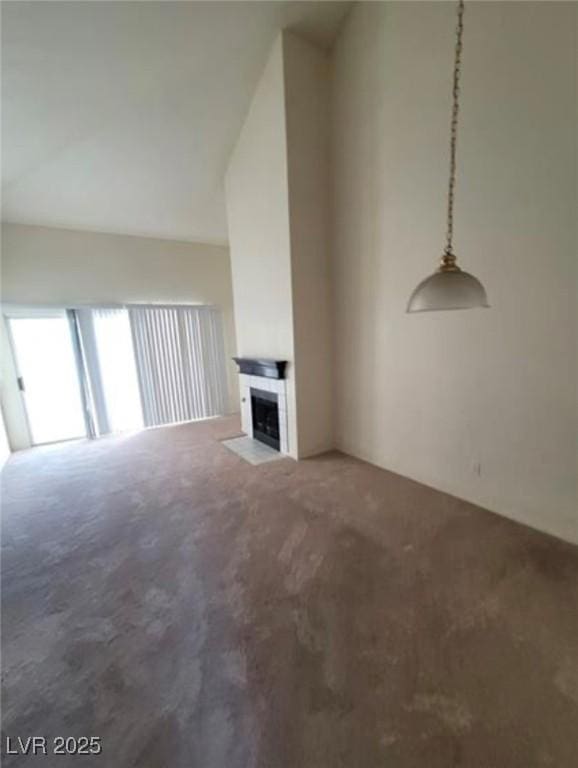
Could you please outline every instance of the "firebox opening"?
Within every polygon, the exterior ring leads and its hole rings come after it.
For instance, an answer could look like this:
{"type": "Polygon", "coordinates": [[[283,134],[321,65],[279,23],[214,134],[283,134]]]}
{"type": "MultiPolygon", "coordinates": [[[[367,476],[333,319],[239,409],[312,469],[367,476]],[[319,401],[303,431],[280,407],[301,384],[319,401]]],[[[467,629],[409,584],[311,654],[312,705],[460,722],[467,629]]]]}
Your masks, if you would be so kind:
{"type": "Polygon", "coordinates": [[[258,440],[280,451],[280,439],[278,405],[276,393],[251,388],[251,401],[253,432],[253,438],[258,440]]]}

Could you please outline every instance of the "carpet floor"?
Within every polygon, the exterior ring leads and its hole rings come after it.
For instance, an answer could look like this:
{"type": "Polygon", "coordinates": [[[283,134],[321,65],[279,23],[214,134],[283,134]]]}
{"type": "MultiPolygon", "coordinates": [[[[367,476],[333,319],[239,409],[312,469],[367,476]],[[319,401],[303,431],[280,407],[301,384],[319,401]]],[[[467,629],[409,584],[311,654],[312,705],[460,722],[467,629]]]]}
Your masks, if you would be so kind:
{"type": "Polygon", "coordinates": [[[3,473],[2,573],[3,737],[47,736],[49,756],[4,756],[4,766],[78,765],[117,768],[487,768],[574,768],[578,763],[578,548],[337,452],[295,464],[290,458],[253,467],[219,443],[239,433],[238,421],[228,418],[22,452],[11,457],[3,473]],[[50,755],[53,737],[101,737],[102,755],[69,758],[50,755]]]}

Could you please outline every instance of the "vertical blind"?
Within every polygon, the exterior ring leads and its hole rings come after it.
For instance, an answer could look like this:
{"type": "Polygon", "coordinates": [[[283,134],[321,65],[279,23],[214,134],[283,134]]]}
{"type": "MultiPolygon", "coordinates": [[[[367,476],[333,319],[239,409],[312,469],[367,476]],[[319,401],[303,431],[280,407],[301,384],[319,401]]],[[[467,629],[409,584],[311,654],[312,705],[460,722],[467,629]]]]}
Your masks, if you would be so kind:
{"type": "Polygon", "coordinates": [[[82,378],[87,384],[90,412],[94,419],[97,435],[222,415],[227,411],[227,375],[222,323],[220,309],[208,306],[170,306],[136,305],[127,307],[95,307],[70,310],[77,320],[82,355],[82,378]]]}
{"type": "Polygon", "coordinates": [[[214,307],[181,306],[177,307],[133,306],[128,308],[145,427],[222,415],[226,409],[226,372],[221,313],[214,307]]]}

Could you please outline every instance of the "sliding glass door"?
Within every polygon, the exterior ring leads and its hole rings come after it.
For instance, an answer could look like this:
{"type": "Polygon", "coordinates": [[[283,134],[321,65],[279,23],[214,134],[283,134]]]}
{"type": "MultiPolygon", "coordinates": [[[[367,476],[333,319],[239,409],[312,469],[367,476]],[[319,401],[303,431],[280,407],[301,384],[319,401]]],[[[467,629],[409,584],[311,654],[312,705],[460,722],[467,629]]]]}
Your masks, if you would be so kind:
{"type": "Polygon", "coordinates": [[[13,317],[8,320],[15,354],[19,386],[22,392],[32,443],[39,444],[72,439],[86,436],[85,417],[70,325],[66,311],[53,311],[45,316],[13,317]]]}
{"type": "Polygon", "coordinates": [[[182,306],[132,305],[127,307],[88,307],[75,309],[33,310],[29,316],[22,307],[9,316],[9,323],[33,445],[87,436],[95,436],[223,415],[227,409],[227,381],[223,334],[220,311],[210,306],[182,306]]]}
{"type": "Polygon", "coordinates": [[[107,432],[119,432],[139,429],[144,426],[128,311],[124,309],[109,309],[103,308],[92,310],[92,318],[98,365],[98,375],[106,411],[107,432]]]}

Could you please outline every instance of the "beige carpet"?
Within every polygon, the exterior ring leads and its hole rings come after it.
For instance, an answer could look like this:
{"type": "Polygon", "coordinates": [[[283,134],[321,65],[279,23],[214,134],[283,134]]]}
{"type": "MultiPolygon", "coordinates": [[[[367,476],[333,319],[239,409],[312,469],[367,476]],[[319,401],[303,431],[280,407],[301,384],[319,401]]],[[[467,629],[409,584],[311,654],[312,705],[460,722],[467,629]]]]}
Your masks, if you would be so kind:
{"type": "Polygon", "coordinates": [[[253,467],[218,442],[239,432],[235,419],[151,430],[136,435],[38,449],[14,455],[4,472],[2,581],[4,697],[4,736],[100,736],[102,756],[5,758],[5,766],[77,765],[113,768],[448,768],[455,765],[470,768],[574,768],[578,763],[578,549],[400,477],[336,453],[297,464],[287,459],[253,467]]]}

